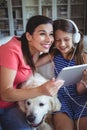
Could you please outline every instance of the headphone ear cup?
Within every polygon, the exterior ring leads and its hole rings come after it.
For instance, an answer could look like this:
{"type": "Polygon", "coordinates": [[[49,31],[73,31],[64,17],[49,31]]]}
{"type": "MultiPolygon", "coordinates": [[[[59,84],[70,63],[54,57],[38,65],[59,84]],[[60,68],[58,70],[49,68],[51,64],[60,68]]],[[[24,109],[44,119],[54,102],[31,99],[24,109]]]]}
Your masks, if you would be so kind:
{"type": "Polygon", "coordinates": [[[81,37],[80,33],[77,33],[73,34],[73,42],[76,44],[78,44],[81,38],[81,37]]]}

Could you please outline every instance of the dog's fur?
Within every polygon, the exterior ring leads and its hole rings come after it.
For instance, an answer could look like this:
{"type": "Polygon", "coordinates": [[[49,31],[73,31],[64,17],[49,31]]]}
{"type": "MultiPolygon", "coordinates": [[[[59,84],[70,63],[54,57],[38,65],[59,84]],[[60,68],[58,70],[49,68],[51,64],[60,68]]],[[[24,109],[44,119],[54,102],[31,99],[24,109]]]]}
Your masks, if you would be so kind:
{"type": "MultiPolygon", "coordinates": [[[[57,97],[55,95],[54,97],[42,95],[43,96],[39,96],[34,98],[27,99],[26,101],[22,101],[18,102],[20,108],[26,115],[27,122],[31,125],[33,130],[37,130],[38,127],[38,130],[53,130],[53,129],[45,120],[46,117],[48,113],[50,114],[55,111],[58,111],[60,109],[61,105],[57,97]]],[[[26,86],[30,85],[32,87],[36,87],[48,81],[46,80],[48,79],[46,79],[41,75],[39,73],[35,73],[35,75],[29,78],[29,80],[25,83],[23,84],[23,88],[26,84],[26,86]]]]}

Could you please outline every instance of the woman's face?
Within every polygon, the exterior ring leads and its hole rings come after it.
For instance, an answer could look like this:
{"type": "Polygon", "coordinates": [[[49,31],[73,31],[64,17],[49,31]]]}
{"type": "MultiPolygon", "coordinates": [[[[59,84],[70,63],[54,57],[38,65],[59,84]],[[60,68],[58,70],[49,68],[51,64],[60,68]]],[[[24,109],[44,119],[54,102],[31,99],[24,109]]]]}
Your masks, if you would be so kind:
{"type": "Polygon", "coordinates": [[[56,48],[63,54],[61,55],[66,55],[71,49],[73,47],[72,38],[72,33],[68,33],[61,30],[57,30],[55,33],[55,42],[56,48]]]}
{"type": "Polygon", "coordinates": [[[28,32],[27,40],[28,38],[30,50],[32,54],[36,53],[37,52],[42,52],[46,53],[50,50],[49,49],[51,46],[54,40],[53,35],[53,26],[50,24],[42,24],[37,27],[36,28],[32,35],[31,36],[28,32]]]}

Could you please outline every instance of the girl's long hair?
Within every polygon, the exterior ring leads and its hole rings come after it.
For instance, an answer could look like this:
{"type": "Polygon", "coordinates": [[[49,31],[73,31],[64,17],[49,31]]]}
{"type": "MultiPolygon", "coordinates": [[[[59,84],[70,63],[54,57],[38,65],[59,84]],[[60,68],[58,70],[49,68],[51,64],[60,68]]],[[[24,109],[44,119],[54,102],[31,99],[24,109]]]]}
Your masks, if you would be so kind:
{"type": "MultiPolygon", "coordinates": [[[[54,34],[54,43],[50,49],[50,50],[54,55],[58,55],[60,53],[58,49],[56,48],[55,47],[55,33],[57,30],[61,30],[68,33],[72,33],[72,36],[75,32],[76,34],[76,30],[73,24],[67,20],[61,19],[57,19],[59,20],[55,20],[53,24],[54,34]]],[[[80,32],[79,32],[81,36],[81,38],[79,42],[80,43],[75,43],[77,44],[73,43],[74,45],[74,49],[73,47],[69,53],[68,52],[67,59],[70,59],[70,56],[71,58],[75,48],[76,50],[74,55],[76,63],[77,64],[83,64],[84,62],[82,54],[83,50],[83,34],[80,32]]]]}

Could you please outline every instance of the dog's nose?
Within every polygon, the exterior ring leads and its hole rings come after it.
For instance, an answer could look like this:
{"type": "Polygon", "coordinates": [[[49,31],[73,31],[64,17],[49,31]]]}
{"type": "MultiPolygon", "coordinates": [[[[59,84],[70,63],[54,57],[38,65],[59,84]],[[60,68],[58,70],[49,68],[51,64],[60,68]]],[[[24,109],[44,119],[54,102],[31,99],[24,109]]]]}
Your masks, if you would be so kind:
{"type": "Polygon", "coordinates": [[[28,117],[27,115],[27,120],[32,123],[32,121],[33,123],[36,117],[33,115],[29,115],[28,117]]]}

